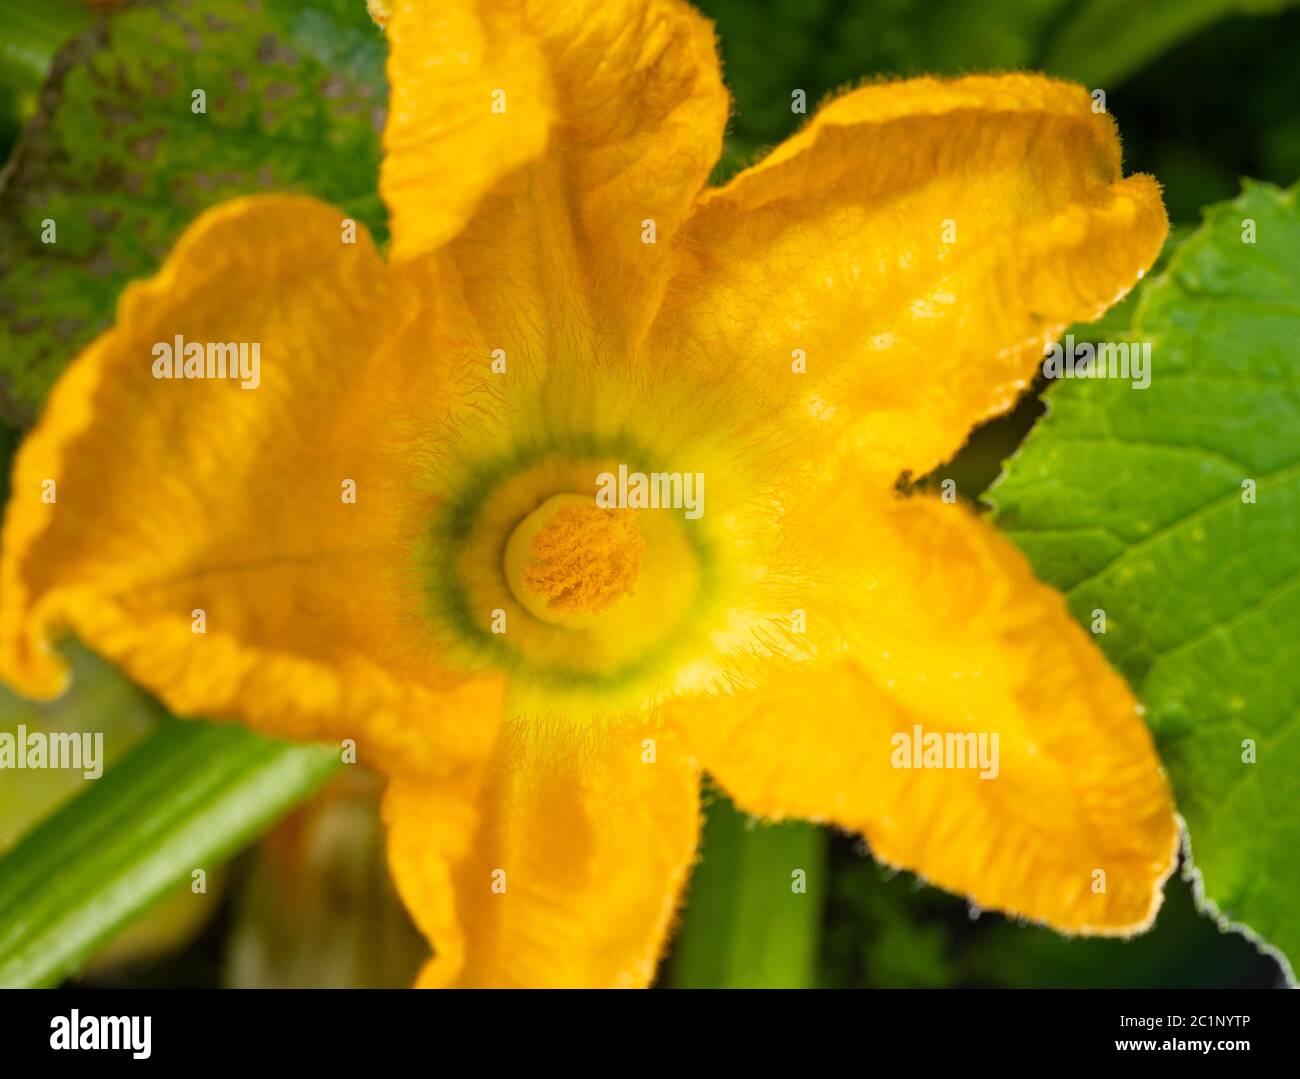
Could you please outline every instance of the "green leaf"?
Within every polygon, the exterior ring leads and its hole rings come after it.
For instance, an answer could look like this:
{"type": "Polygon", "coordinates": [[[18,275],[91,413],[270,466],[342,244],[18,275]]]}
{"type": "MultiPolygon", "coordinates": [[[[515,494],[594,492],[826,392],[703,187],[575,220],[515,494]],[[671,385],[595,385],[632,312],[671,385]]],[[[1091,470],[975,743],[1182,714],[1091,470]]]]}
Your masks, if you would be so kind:
{"type": "Polygon", "coordinates": [[[255,735],[233,726],[171,720],[129,752],[122,760],[32,831],[0,860],[0,987],[52,986],[71,973],[117,930],[148,909],[201,868],[209,874],[226,858],[258,835],[285,810],[318,787],[340,764],[338,752],[330,747],[297,747],[255,735]]]}
{"type": "Polygon", "coordinates": [[[385,104],[384,41],[359,0],[264,0],[209,0],[202,5],[172,3],[128,10],[76,39],[57,58],[38,111],[15,154],[0,199],[0,404],[13,422],[30,423],[48,389],[77,351],[110,324],[124,284],[154,272],[180,232],[202,209],[241,194],[289,190],[314,194],[385,237],[385,211],[376,190],[385,104]],[[47,222],[54,222],[54,243],[43,242],[47,222]],[[205,111],[196,112],[200,90],[205,111]]]}
{"type": "Polygon", "coordinates": [[[1106,632],[1095,639],[1140,696],[1190,834],[1191,851],[1212,909],[1228,922],[1249,927],[1294,962],[1300,954],[1300,814],[1300,570],[1300,365],[1300,215],[1295,194],[1251,182],[1236,201],[1217,206],[1138,300],[1126,340],[1151,343],[1151,383],[1142,391],[1119,379],[1070,380],[1049,392],[1050,410],[993,490],[998,523],[1027,553],[1040,577],[1063,590],[1077,619],[1090,625],[1097,609],[1106,612],[1106,632]],[[1256,243],[1243,242],[1252,221],[1256,243]]]}
{"type": "Polygon", "coordinates": [[[1127,78],[1164,51],[1210,25],[1234,14],[1275,14],[1296,5],[1297,0],[1143,0],[1142,4],[1127,0],[1085,0],[1046,44],[1042,67],[1055,74],[1085,82],[1089,86],[1112,86],[1127,78]]]}
{"type": "Polygon", "coordinates": [[[708,807],[700,860],[690,884],[689,903],[673,952],[670,983],[680,988],[803,988],[814,984],[825,883],[825,836],[819,827],[801,823],[763,824],[741,814],[720,793],[708,807]]]}

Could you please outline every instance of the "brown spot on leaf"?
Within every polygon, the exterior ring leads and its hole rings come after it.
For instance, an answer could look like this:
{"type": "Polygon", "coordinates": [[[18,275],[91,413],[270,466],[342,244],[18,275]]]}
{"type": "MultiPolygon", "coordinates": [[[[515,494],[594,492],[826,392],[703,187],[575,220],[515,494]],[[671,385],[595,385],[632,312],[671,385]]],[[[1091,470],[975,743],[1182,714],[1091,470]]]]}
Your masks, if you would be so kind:
{"type": "Polygon", "coordinates": [[[87,272],[96,279],[106,279],[112,276],[117,272],[118,268],[110,252],[106,248],[98,252],[86,264],[87,272]]]}
{"type": "Polygon", "coordinates": [[[157,129],[134,140],[129,144],[129,148],[134,157],[143,162],[151,162],[164,133],[162,129],[157,129]]]}
{"type": "Polygon", "coordinates": [[[52,333],[58,341],[65,344],[73,340],[79,332],[86,324],[85,320],[68,316],[64,316],[57,319],[52,326],[52,333]]]}
{"type": "Polygon", "coordinates": [[[288,67],[294,67],[298,61],[297,53],[291,48],[283,43],[273,34],[263,34],[259,40],[256,53],[259,63],[266,65],[281,64],[288,67]]]}
{"type": "Polygon", "coordinates": [[[93,227],[100,230],[107,230],[112,228],[117,222],[120,217],[120,210],[99,206],[91,206],[87,211],[87,218],[93,227]]]}

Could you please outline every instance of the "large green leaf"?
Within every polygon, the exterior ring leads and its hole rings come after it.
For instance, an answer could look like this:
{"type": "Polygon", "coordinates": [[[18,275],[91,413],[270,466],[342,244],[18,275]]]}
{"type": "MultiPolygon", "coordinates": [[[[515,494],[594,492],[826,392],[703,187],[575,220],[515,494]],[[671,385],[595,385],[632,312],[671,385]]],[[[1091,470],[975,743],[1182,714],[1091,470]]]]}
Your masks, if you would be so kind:
{"type": "Polygon", "coordinates": [[[763,824],[737,811],[725,797],[718,795],[709,803],[701,847],[702,858],[690,883],[690,901],[675,945],[670,969],[672,985],[683,988],[801,988],[814,985],[825,890],[825,835],[819,827],[798,822],[763,824]]]}
{"type": "Polygon", "coordinates": [[[1205,224],[1174,255],[1165,274],[1149,283],[1134,310],[1127,341],[1151,343],[1151,384],[1143,391],[1120,379],[1072,380],[1049,392],[1050,410],[992,492],[999,525],[1025,550],[1041,577],[1063,589],[1077,618],[1091,625],[1095,609],[1106,611],[1106,632],[1096,640],[1140,695],[1189,831],[1192,855],[1211,906],[1225,920],[1248,927],[1292,960],[1300,955],[1300,813],[1300,527],[1300,219],[1295,192],[1249,183],[1240,199],[1209,209],[1205,224]]]}
{"type": "Polygon", "coordinates": [[[380,132],[385,109],[384,42],[359,0],[263,0],[209,0],[201,5],[171,3],[126,11],[76,39],[57,59],[39,111],[10,163],[0,200],[0,404],[14,422],[29,423],[51,384],[78,349],[111,323],[122,286],[155,270],[181,230],[204,208],[241,194],[279,190],[306,191],[338,206],[383,238],[386,215],[376,190],[380,132]],[[47,222],[53,222],[55,243],[43,242],[47,222]]]}
{"type": "Polygon", "coordinates": [[[67,976],[118,930],[202,869],[206,875],[317,786],[341,764],[336,748],[300,747],[253,735],[234,726],[172,720],[138,745],[80,794],[19,841],[0,861],[0,987],[51,986],[67,976]]]}

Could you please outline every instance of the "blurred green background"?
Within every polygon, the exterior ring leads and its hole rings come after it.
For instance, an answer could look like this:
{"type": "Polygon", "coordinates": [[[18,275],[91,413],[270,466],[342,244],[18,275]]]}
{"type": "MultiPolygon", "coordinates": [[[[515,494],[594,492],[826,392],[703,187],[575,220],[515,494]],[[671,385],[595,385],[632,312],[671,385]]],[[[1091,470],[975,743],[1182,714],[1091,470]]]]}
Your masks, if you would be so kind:
{"type": "MultiPolygon", "coordinates": [[[[1176,231],[1197,225],[1203,205],[1235,197],[1243,175],[1289,187],[1300,172],[1300,8],[1284,0],[837,0],[704,0],[698,5],[717,22],[726,77],[736,108],[715,180],[723,179],[798,128],[790,94],[804,90],[810,114],[825,95],[868,78],[1018,69],[1054,72],[1102,90],[1124,137],[1125,171],[1152,172],[1161,182],[1176,231]]],[[[679,934],[661,970],[660,984],[676,986],[1278,986],[1280,966],[1240,935],[1223,932],[1196,908],[1190,884],[1174,876],[1155,930],[1132,941],[1070,940],[978,911],[905,875],[882,870],[852,838],[803,825],[759,826],[739,815],[721,794],[710,794],[702,857],[679,934]],[[791,869],[804,870],[807,890],[791,892],[791,869]]],[[[384,878],[372,783],[338,779],[213,878],[201,904],[188,887],[113,944],[83,975],[95,985],[405,985],[421,948],[384,878]]],[[[365,21],[362,0],[293,4],[267,0],[268,15],[319,45],[315,59],[346,72],[347,94],[365,100],[366,129],[346,152],[361,163],[322,196],[354,200],[356,214],[383,236],[383,210],[370,187],[377,149],[373,111],[382,107],[381,38],[365,21]]],[[[60,50],[79,32],[100,33],[93,47],[112,49],[143,40],[92,29],[133,5],[8,0],[0,14],[0,155],[8,159],[41,105],[41,84],[60,50]]],[[[156,706],[90,657],[80,658],[84,694],[42,721],[91,714],[119,751],[162,721],[156,706]]],[[[253,132],[231,177],[213,160],[200,192],[173,183],[151,193],[169,216],[115,267],[126,278],[149,270],[171,234],[202,206],[250,186],[239,171],[262,152],[253,132]]],[[[957,478],[963,497],[977,501],[1042,410],[1034,393],[1009,416],[980,430],[945,474],[957,478]]],[[[0,848],[68,794],[48,772],[18,780],[0,775],[0,848]]],[[[6,463],[40,390],[40,379],[4,395],[0,453],[6,463]]],[[[79,138],[102,138],[90,120],[47,99],[55,121],[29,139],[57,138],[70,158],[79,138]]],[[[278,156],[258,183],[294,187],[319,164],[278,156]]],[[[16,180],[10,167],[0,199],[7,220],[23,215],[32,169],[16,180]]],[[[251,65],[263,27],[252,15],[245,39],[237,22],[224,49],[246,49],[251,65]]],[[[41,721],[34,709],[3,696],[0,728],[41,721]]],[[[0,220],[0,276],[16,257],[14,233],[0,220]]],[[[194,16],[208,8],[229,22],[234,3],[174,5],[194,16]]],[[[96,272],[95,251],[64,269],[83,280],[96,272]]],[[[98,329],[89,317],[67,331],[69,349],[98,329]]],[[[12,295],[0,302],[0,320],[15,318],[12,295]]],[[[86,310],[102,309],[103,296],[91,296],[86,310]]],[[[157,176],[179,166],[162,160],[157,176]]]]}

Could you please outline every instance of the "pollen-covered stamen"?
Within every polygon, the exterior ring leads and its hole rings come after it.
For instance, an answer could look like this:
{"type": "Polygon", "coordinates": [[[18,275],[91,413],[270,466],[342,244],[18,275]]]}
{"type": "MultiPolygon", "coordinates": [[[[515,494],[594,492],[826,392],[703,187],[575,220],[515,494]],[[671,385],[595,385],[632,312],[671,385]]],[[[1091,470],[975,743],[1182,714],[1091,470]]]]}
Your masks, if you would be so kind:
{"type": "Polygon", "coordinates": [[[591,616],[607,610],[632,591],[638,579],[644,545],[633,511],[599,508],[591,497],[572,494],[553,496],[521,522],[512,535],[506,549],[506,574],[515,596],[529,611],[548,622],[569,622],[573,616],[591,616]]]}
{"type": "Polygon", "coordinates": [[[524,571],[524,582],[532,591],[546,596],[548,609],[565,612],[600,612],[630,592],[637,579],[644,543],[637,529],[632,511],[570,505],[559,509],[531,542],[531,559],[524,571]]]}

